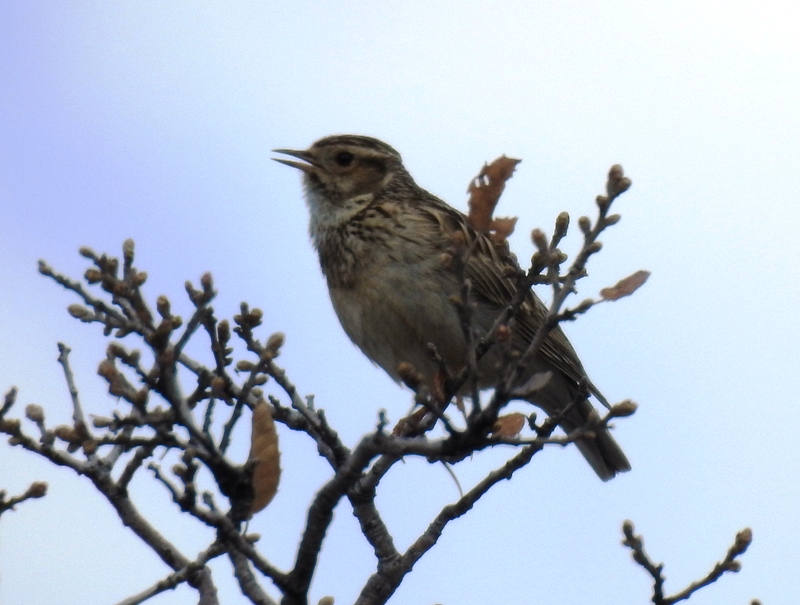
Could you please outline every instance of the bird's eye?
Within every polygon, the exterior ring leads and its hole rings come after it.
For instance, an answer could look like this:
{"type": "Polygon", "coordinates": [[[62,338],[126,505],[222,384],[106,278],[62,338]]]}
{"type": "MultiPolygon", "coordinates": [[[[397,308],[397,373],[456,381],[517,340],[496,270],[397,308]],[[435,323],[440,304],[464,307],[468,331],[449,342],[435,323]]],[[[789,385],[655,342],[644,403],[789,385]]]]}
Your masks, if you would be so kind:
{"type": "Polygon", "coordinates": [[[354,155],[351,153],[346,151],[342,151],[336,155],[335,159],[338,165],[344,167],[348,166],[352,163],[354,159],[354,155]]]}

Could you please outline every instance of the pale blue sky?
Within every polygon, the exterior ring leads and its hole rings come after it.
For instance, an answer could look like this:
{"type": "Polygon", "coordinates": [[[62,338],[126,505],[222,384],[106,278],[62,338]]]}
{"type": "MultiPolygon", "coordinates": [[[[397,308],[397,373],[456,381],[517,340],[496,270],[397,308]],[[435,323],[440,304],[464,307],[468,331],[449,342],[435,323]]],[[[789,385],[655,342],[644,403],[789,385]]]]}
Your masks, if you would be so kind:
{"type": "MultiPolygon", "coordinates": [[[[609,165],[620,162],[635,184],[618,202],[623,221],[607,234],[579,294],[588,296],[641,267],[654,273],[636,296],[598,308],[567,329],[595,383],[613,400],[636,399],[641,410],[615,430],[635,470],[603,485],[573,449],[548,451],[512,481],[500,486],[452,526],[396,593],[392,603],[646,603],[650,583],[619,543],[622,519],[633,519],[654,559],[666,562],[667,590],[676,590],[707,571],[745,525],[754,528],[754,544],[742,560],[743,571],[692,597],[695,603],[793,603],[800,556],[800,371],[797,354],[800,250],[800,46],[797,6],[788,2],[341,2],[188,3],[26,2],[7,0],[0,5],[0,390],[20,387],[18,415],[29,401],[44,405],[50,425],[69,421],[72,411],[56,359],[56,341],[69,343],[86,410],[105,415],[115,408],[94,371],[106,348],[98,330],[72,320],[64,310],[74,299],[35,273],[39,257],[76,277],[87,267],[76,251],[82,244],[117,255],[125,237],[136,239],[139,268],[149,271],[148,296],[167,294],[181,314],[189,314],[182,283],[211,270],[220,293],[215,307],[220,317],[232,317],[242,299],[265,310],[264,335],[280,329],[288,336],[280,361],[303,393],[311,393],[349,445],[373,426],[379,407],[397,420],[411,399],[349,344],[334,315],[306,231],[307,218],[297,173],[269,160],[275,147],[304,147],[324,135],[353,132],[382,138],[399,150],[419,184],[463,209],[467,183],[483,163],[503,153],[523,159],[497,212],[521,217],[511,245],[523,260],[533,251],[527,235],[534,226],[550,230],[557,212],[590,213],[609,165]]],[[[32,480],[48,480],[51,493],[0,520],[0,603],[114,603],[169,573],[121,524],[85,481],[0,443],[0,487],[16,494],[32,480]]],[[[309,440],[282,430],[284,479],[274,503],[251,523],[267,555],[284,568],[292,560],[309,497],[329,475],[309,440]]],[[[388,477],[379,501],[400,547],[406,546],[457,492],[444,469],[413,460],[388,477]]],[[[350,603],[372,569],[371,553],[344,503],[328,537],[311,596],[350,603]]],[[[211,536],[182,521],[164,492],[144,477],[134,486],[140,506],[192,557],[211,536]]],[[[456,467],[462,485],[470,485],[505,453],[495,452],[456,467]]],[[[219,561],[213,569],[225,603],[238,602],[227,565],[219,561]]],[[[194,592],[182,588],[152,600],[161,605],[195,603],[194,592]]],[[[573,233],[566,248],[574,253],[579,239],[573,233]]]]}

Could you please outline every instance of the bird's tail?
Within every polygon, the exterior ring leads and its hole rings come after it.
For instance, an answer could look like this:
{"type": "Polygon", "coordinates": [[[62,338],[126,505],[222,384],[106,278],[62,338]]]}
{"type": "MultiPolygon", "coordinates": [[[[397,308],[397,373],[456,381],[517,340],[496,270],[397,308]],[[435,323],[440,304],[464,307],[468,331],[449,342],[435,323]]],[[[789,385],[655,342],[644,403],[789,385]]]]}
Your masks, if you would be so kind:
{"type": "MultiPolygon", "coordinates": [[[[631,470],[630,463],[619,445],[614,439],[606,428],[598,428],[593,430],[596,435],[592,438],[580,438],[575,442],[579,450],[599,477],[604,481],[608,481],[618,473],[631,470]]],[[[572,408],[559,423],[567,433],[591,424],[593,420],[599,420],[597,412],[587,399],[572,408]]]]}

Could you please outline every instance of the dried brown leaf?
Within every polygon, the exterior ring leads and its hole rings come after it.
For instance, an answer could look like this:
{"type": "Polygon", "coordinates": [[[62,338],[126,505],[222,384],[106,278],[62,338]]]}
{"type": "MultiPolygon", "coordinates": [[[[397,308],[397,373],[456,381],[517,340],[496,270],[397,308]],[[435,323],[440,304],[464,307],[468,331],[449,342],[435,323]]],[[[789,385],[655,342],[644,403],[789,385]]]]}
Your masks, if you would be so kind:
{"type": "Polygon", "coordinates": [[[650,271],[640,270],[621,280],[612,287],[607,288],[603,288],[600,292],[601,297],[606,300],[615,300],[630,295],[645,283],[650,275],[650,271]]]}
{"type": "Polygon", "coordinates": [[[504,218],[498,218],[493,220],[491,224],[492,225],[492,229],[495,233],[495,237],[503,240],[513,233],[517,221],[517,217],[508,217],[504,218]]]}
{"type": "Polygon", "coordinates": [[[525,425],[526,421],[525,415],[515,412],[498,418],[492,429],[492,434],[497,437],[504,438],[512,438],[518,436],[525,425]]]}
{"type": "Polygon", "coordinates": [[[278,436],[270,407],[265,401],[259,401],[253,410],[252,419],[251,447],[248,462],[255,462],[252,480],[254,491],[254,497],[251,509],[251,514],[258,512],[266,507],[276,494],[280,476],[280,453],[278,447],[278,436]]]}
{"type": "Polygon", "coordinates": [[[516,222],[516,218],[505,218],[493,219],[493,214],[505,186],[506,181],[512,176],[516,166],[521,160],[509,158],[504,155],[489,164],[485,164],[478,175],[471,181],[468,188],[469,198],[468,205],[469,209],[468,222],[473,229],[485,233],[493,233],[495,241],[501,242],[512,233],[516,222]]]}

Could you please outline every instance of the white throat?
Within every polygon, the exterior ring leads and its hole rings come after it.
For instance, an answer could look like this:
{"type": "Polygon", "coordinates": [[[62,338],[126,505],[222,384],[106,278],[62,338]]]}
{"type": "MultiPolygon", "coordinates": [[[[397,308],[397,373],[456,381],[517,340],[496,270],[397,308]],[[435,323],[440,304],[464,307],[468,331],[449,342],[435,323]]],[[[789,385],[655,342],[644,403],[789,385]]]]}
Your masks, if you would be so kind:
{"type": "Polygon", "coordinates": [[[371,193],[358,195],[347,199],[340,203],[333,203],[318,191],[306,187],[305,197],[310,213],[309,233],[315,240],[321,232],[336,228],[350,220],[373,201],[375,195],[371,193]]]}

